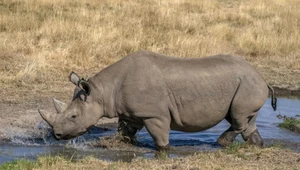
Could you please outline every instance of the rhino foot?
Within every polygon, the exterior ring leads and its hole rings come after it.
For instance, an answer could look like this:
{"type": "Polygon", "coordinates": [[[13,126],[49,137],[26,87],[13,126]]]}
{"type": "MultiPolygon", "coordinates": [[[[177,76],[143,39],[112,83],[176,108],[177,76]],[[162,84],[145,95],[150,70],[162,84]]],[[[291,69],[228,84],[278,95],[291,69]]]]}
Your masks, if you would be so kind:
{"type": "Polygon", "coordinates": [[[141,128],[142,130],[142,127],[135,125],[129,123],[123,120],[120,120],[118,126],[118,132],[120,135],[122,139],[121,140],[126,143],[132,142],[131,143],[135,142],[135,135],[141,128]]]}
{"type": "Polygon", "coordinates": [[[256,130],[249,135],[250,136],[244,137],[243,135],[244,140],[248,143],[254,145],[258,145],[256,146],[262,147],[263,145],[263,141],[257,129],[256,130]]]}
{"type": "Polygon", "coordinates": [[[233,142],[235,138],[238,134],[234,132],[232,128],[231,127],[226,131],[219,137],[217,142],[222,146],[228,146],[233,143],[233,142]]]}
{"type": "Polygon", "coordinates": [[[165,152],[170,150],[170,145],[168,144],[164,146],[162,146],[156,145],[157,150],[160,152],[165,152]]]}
{"type": "Polygon", "coordinates": [[[165,146],[160,146],[156,145],[157,152],[156,150],[155,154],[155,158],[162,159],[168,158],[169,157],[170,145],[168,144],[165,146]]]}

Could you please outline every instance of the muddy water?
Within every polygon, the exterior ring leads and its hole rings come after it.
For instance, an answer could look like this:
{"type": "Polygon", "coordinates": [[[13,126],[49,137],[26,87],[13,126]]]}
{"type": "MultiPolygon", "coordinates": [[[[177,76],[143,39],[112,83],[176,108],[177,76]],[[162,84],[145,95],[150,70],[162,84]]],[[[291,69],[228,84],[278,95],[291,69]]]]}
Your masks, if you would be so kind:
{"type": "MultiPolygon", "coordinates": [[[[9,142],[0,144],[0,164],[11,161],[23,158],[32,160],[41,155],[62,155],[74,159],[79,159],[85,156],[90,155],[105,160],[118,161],[116,160],[130,161],[136,157],[142,157],[151,158],[155,155],[154,146],[151,138],[144,128],[137,135],[137,139],[138,143],[134,146],[127,148],[106,149],[93,146],[91,143],[97,141],[99,137],[108,136],[115,133],[115,128],[111,129],[103,128],[93,128],[86,134],[73,140],[67,141],[55,141],[50,132],[43,138],[26,139],[18,137],[9,142]]],[[[276,118],[278,114],[294,117],[300,114],[300,100],[292,99],[278,98],[278,108],[276,112],[273,112],[270,103],[270,99],[268,99],[263,107],[259,112],[259,115],[257,119],[257,124],[262,137],[264,139],[265,145],[278,144],[285,147],[290,148],[296,152],[300,152],[300,134],[294,133],[284,129],[280,129],[277,125],[284,120],[276,118]]],[[[194,133],[184,133],[175,131],[171,131],[170,136],[171,151],[170,154],[171,157],[179,157],[195,153],[201,151],[219,149],[220,147],[216,142],[221,133],[227,129],[230,125],[225,121],[223,121],[216,126],[206,131],[194,133]]],[[[38,124],[39,128],[44,128],[45,124],[38,124]]],[[[243,141],[240,135],[239,135],[236,140],[243,141]]]]}

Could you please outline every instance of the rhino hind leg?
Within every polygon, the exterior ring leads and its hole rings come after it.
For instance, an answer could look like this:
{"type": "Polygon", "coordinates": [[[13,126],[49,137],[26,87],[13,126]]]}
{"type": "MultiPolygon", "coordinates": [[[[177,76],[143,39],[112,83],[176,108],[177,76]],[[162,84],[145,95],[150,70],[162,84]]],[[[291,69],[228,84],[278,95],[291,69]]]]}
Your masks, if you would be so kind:
{"type": "Polygon", "coordinates": [[[231,144],[234,140],[235,137],[240,133],[241,133],[243,138],[246,142],[250,144],[259,146],[263,146],[263,141],[257,129],[256,122],[255,123],[258,113],[254,112],[250,114],[244,114],[249,116],[241,116],[237,118],[234,118],[226,117],[226,119],[231,125],[231,127],[226,131],[222,134],[218,140],[218,143],[223,146],[227,146],[231,144]]]}
{"type": "Polygon", "coordinates": [[[243,132],[242,131],[242,136],[245,141],[250,144],[256,145],[260,147],[264,146],[263,145],[263,141],[257,129],[256,123],[255,123],[257,115],[257,112],[254,116],[250,116],[248,122],[249,122],[248,125],[247,129],[243,132]]]}
{"type": "Polygon", "coordinates": [[[246,136],[242,135],[245,141],[250,144],[256,145],[260,147],[264,146],[263,145],[263,141],[257,129],[256,130],[252,132],[249,136],[246,136]]]}
{"type": "Polygon", "coordinates": [[[227,130],[219,137],[217,142],[221,145],[224,146],[228,146],[233,143],[233,142],[235,138],[238,134],[238,132],[237,134],[231,126],[228,130],[227,130]]]}
{"type": "MultiPolygon", "coordinates": [[[[230,125],[229,129],[228,129],[223,133],[222,133],[220,137],[219,137],[217,142],[222,146],[228,146],[233,143],[233,142],[235,138],[239,133],[236,133],[233,127],[231,126],[230,125]]],[[[228,123],[232,124],[232,120],[230,116],[230,114],[228,114],[225,118],[228,122],[228,123]]]]}

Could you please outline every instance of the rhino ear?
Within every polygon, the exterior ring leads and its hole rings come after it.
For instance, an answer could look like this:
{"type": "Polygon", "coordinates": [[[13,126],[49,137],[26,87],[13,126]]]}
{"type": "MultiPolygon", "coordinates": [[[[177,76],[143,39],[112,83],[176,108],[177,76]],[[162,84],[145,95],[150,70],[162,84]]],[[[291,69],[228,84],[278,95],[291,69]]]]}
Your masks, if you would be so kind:
{"type": "Polygon", "coordinates": [[[81,80],[79,86],[81,89],[85,91],[86,95],[90,95],[91,89],[89,84],[87,84],[89,83],[84,80],[81,80]]]}
{"type": "Polygon", "coordinates": [[[76,73],[72,71],[69,76],[70,81],[77,86],[79,84],[80,78],[76,73]]]}
{"type": "Polygon", "coordinates": [[[54,124],[56,114],[52,114],[48,112],[44,111],[40,109],[38,109],[38,111],[42,118],[52,127],[53,127],[53,122],[54,124]]]}
{"type": "Polygon", "coordinates": [[[54,98],[53,99],[54,106],[58,114],[59,113],[60,115],[60,112],[61,114],[64,109],[66,104],[54,98]]]}

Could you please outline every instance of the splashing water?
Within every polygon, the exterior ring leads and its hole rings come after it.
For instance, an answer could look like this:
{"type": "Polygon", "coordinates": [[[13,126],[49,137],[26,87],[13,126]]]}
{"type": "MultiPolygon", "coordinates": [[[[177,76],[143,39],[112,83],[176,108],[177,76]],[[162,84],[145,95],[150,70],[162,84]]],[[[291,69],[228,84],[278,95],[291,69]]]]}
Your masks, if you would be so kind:
{"type": "Polygon", "coordinates": [[[88,142],[85,138],[84,136],[80,136],[78,137],[77,137],[73,139],[68,142],[68,146],[71,146],[73,148],[83,150],[87,149],[89,147],[88,142]]]}

